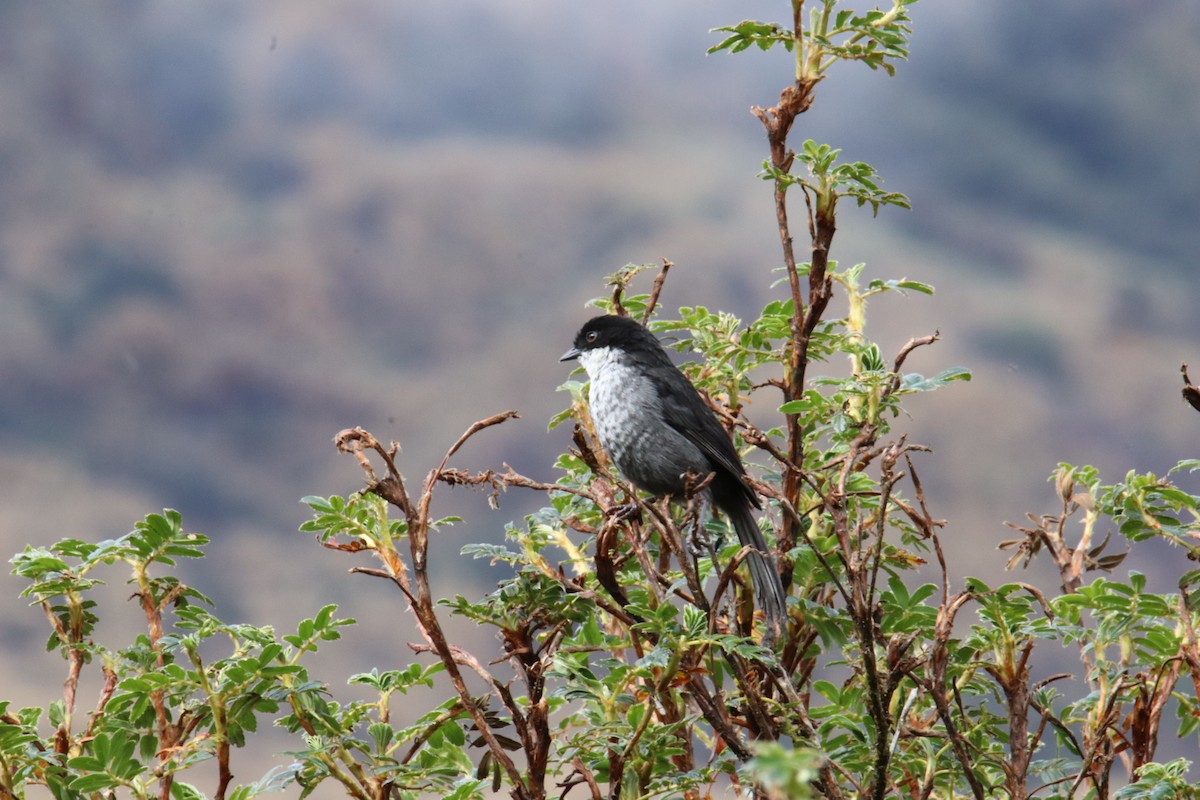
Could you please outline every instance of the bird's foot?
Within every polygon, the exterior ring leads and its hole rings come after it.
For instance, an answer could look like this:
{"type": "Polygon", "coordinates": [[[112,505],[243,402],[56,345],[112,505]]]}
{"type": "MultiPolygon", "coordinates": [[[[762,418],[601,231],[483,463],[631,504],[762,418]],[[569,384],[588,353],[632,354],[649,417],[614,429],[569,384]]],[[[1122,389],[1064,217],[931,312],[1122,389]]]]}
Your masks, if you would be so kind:
{"type": "Polygon", "coordinates": [[[607,513],[614,521],[621,522],[627,522],[632,521],[641,523],[643,519],[642,509],[635,499],[627,502],[612,506],[608,509],[607,513]]]}

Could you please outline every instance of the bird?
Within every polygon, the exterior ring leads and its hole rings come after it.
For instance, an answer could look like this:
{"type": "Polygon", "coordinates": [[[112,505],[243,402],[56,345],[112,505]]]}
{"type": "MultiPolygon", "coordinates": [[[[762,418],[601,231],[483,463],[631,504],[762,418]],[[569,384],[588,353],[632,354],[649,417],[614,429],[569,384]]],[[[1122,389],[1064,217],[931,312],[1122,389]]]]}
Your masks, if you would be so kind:
{"type": "Polygon", "coordinates": [[[752,512],[762,507],[758,497],[746,481],[746,469],[730,437],[688,378],[673,364],[661,343],[646,327],[631,318],[612,314],[597,316],[586,322],[559,361],[579,360],[590,381],[588,405],[599,443],[623,475],[637,488],[657,496],[683,497],[689,473],[697,478],[714,475],[706,492],[714,507],[729,519],[741,544],[750,548],[747,558],[754,591],[764,615],[769,639],[773,640],[786,613],[786,597],[775,562],[752,512]]]}

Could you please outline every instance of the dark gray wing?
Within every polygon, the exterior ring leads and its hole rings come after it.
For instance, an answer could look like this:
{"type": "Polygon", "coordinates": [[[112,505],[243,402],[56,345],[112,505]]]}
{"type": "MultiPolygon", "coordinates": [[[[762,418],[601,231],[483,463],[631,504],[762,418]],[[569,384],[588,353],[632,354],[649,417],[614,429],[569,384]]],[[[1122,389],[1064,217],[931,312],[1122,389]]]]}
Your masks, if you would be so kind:
{"type": "Polygon", "coordinates": [[[659,394],[672,398],[673,402],[663,402],[662,414],[665,422],[697,446],[711,462],[713,471],[736,484],[740,493],[756,508],[761,507],[756,494],[744,483],[745,469],[730,438],[712,410],[704,401],[691,383],[673,364],[654,364],[649,370],[653,379],[668,390],[659,394]]]}

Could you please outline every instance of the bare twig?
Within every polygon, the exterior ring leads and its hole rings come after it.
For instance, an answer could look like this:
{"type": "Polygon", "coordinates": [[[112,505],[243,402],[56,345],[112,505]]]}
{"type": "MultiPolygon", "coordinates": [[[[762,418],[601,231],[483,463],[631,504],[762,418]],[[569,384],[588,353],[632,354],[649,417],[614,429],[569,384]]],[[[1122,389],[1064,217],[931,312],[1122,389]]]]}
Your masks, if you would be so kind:
{"type": "Polygon", "coordinates": [[[1195,410],[1200,411],[1200,389],[1193,385],[1188,374],[1188,365],[1184,362],[1181,366],[1181,371],[1184,383],[1182,394],[1184,398],[1195,410]]]}
{"type": "Polygon", "coordinates": [[[577,772],[588,786],[593,800],[601,800],[602,796],[600,789],[594,775],[587,767],[579,757],[575,757],[572,762],[577,772]]]}
{"type": "Polygon", "coordinates": [[[895,380],[899,381],[899,374],[900,370],[910,353],[918,347],[931,345],[940,339],[940,330],[931,335],[911,338],[900,350],[897,355],[894,362],[892,371],[896,373],[895,380]]]}
{"type": "MultiPolygon", "coordinates": [[[[811,107],[814,89],[820,77],[801,79],[783,89],[777,105],[767,109],[755,106],[750,109],[763,125],[767,135],[771,165],[781,175],[775,179],[774,194],[777,227],[794,310],[791,325],[791,340],[788,345],[789,364],[783,383],[785,400],[798,399],[804,390],[810,337],[824,312],[832,291],[832,284],[826,275],[829,248],[836,228],[832,213],[821,215],[818,220],[810,212],[811,260],[809,269],[807,303],[803,291],[788,216],[787,199],[788,181],[782,176],[791,171],[796,155],[786,143],[796,117],[811,107]]],[[[802,464],[802,439],[799,418],[790,414],[787,420],[788,464],[802,464]]],[[[793,521],[785,520],[781,533],[781,550],[787,552],[795,545],[798,532],[793,521]]],[[[796,474],[790,471],[784,474],[783,496],[795,501],[801,482],[796,474]]],[[[793,33],[799,38],[803,29],[802,2],[793,2],[793,33]]]]}
{"type": "Polygon", "coordinates": [[[87,727],[83,735],[85,739],[92,736],[96,724],[101,718],[107,704],[114,692],[118,682],[118,675],[109,665],[102,665],[102,671],[105,677],[105,681],[97,702],[96,708],[92,713],[87,727]]]}
{"type": "Polygon", "coordinates": [[[652,285],[651,291],[642,321],[642,325],[647,325],[658,302],[659,296],[669,270],[675,265],[666,258],[663,258],[661,268],[652,285]]]}
{"type": "MultiPolygon", "coordinates": [[[[483,712],[474,701],[460,669],[462,660],[449,643],[438,619],[429,583],[427,557],[430,505],[433,491],[449,459],[474,433],[517,416],[514,412],[506,412],[473,423],[447,452],[439,466],[426,477],[421,497],[415,505],[410,501],[394,459],[398,445],[385,450],[370,433],[360,428],[344,430],[334,439],[338,449],[355,455],[368,477],[368,490],[380,495],[403,512],[408,524],[408,537],[416,587],[405,591],[419,631],[442,663],[460,701],[470,714],[492,757],[509,779],[516,800],[540,800],[544,795],[543,782],[531,774],[531,780],[526,783],[515,763],[491,730],[483,712]],[[387,465],[387,475],[382,479],[377,478],[364,454],[365,449],[375,450],[387,465]]],[[[387,566],[389,575],[398,585],[403,563],[394,549],[377,553],[387,566]]],[[[538,762],[538,753],[527,753],[532,774],[538,762]]],[[[518,725],[519,732],[526,734],[525,726],[518,725]]],[[[514,723],[524,719],[516,716],[514,723]]]]}
{"type": "MultiPolygon", "coordinates": [[[[447,452],[435,472],[439,473],[444,470],[450,458],[475,434],[489,427],[500,424],[510,419],[519,419],[519,414],[514,410],[509,410],[475,422],[458,438],[447,452]]],[[[431,481],[426,485],[432,485],[431,481]]]]}
{"type": "Polygon", "coordinates": [[[972,592],[961,592],[939,607],[934,631],[933,648],[928,661],[927,677],[910,672],[909,676],[930,695],[945,728],[951,747],[976,800],[983,800],[987,795],[983,786],[974,772],[974,760],[967,748],[967,742],[959,733],[950,704],[947,689],[953,683],[946,680],[950,657],[949,645],[956,616],[963,606],[975,596],[972,592]]]}
{"type": "Polygon", "coordinates": [[[442,725],[458,716],[463,710],[461,702],[456,702],[435,717],[425,727],[413,740],[405,755],[400,759],[399,763],[408,764],[425,743],[442,725]]]}

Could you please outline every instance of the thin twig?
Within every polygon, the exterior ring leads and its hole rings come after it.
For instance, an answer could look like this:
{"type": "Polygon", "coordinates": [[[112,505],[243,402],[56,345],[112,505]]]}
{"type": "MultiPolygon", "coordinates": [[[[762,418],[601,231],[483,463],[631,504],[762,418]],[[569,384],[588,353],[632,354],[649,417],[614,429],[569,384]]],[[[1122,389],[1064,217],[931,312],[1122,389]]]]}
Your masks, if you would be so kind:
{"type": "Polygon", "coordinates": [[[661,290],[670,269],[675,264],[663,257],[661,268],[652,285],[651,291],[642,320],[642,325],[647,325],[650,320],[658,301],[661,290]]]}
{"type": "Polygon", "coordinates": [[[934,334],[921,337],[915,337],[908,340],[898,353],[894,361],[892,372],[896,374],[895,379],[898,380],[900,370],[910,353],[919,347],[931,345],[940,339],[940,331],[935,330],[934,334]]]}
{"type": "MultiPolygon", "coordinates": [[[[510,411],[473,423],[447,452],[440,465],[429,473],[417,504],[411,503],[394,460],[398,444],[385,451],[372,434],[360,428],[347,429],[334,438],[339,451],[353,453],[368,476],[369,490],[382,496],[404,513],[408,524],[408,537],[417,592],[406,591],[418,630],[442,663],[460,701],[467,710],[493,758],[507,776],[516,800],[530,800],[544,796],[540,782],[532,781],[527,784],[516,765],[492,731],[483,712],[474,701],[459,667],[461,662],[442,629],[436,613],[429,581],[427,555],[430,505],[433,491],[449,459],[474,433],[517,416],[510,411]],[[364,449],[374,449],[384,460],[389,474],[382,480],[377,479],[363,453],[364,449]]],[[[396,569],[403,565],[393,550],[380,555],[393,573],[391,577],[395,581],[396,569]]],[[[523,721],[520,717],[514,717],[514,724],[523,721]]],[[[536,753],[526,753],[532,761],[536,753]]]]}
{"type": "Polygon", "coordinates": [[[1188,365],[1184,362],[1181,366],[1181,371],[1184,383],[1184,387],[1182,390],[1182,396],[1195,410],[1200,411],[1200,389],[1193,385],[1188,374],[1188,365]]]}

